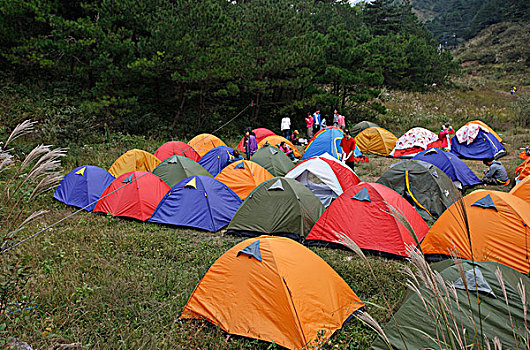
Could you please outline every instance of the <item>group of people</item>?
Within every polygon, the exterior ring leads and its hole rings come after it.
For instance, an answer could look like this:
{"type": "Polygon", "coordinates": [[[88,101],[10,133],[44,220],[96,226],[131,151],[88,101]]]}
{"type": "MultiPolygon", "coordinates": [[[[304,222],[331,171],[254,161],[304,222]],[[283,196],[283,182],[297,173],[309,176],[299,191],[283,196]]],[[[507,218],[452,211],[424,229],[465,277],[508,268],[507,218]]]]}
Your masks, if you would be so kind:
{"type": "MultiPolygon", "coordinates": [[[[244,146],[246,155],[246,159],[250,159],[253,154],[258,150],[258,146],[255,134],[250,127],[245,130],[244,142],[244,146]]],[[[282,141],[279,145],[279,149],[283,152],[293,161],[295,161],[294,151],[291,148],[286,142],[282,141]]],[[[238,160],[242,160],[243,158],[236,149],[232,153],[232,157],[230,157],[230,163],[238,160]]],[[[298,131],[296,129],[293,135],[297,135],[298,131]]],[[[289,135],[291,138],[292,140],[292,135],[289,135]]]]}
{"type": "MultiPolygon", "coordinates": [[[[335,108],[333,116],[333,125],[345,130],[340,145],[342,152],[341,161],[354,170],[355,165],[354,158],[355,140],[351,135],[349,130],[345,129],[345,119],[335,108]]],[[[509,184],[509,178],[506,169],[499,160],[487,159],[482,162],[490,168],[484,174],[482,181],[484,185],[505,185],[509,184]]],[[[308,140],[312,137],[313,133],[327,126],[326,116],[321,118],[320,110],[316,110],[313,114],[309,112],[305,120],[308,140]]],[[[283,136],[294,144],[300,144],[298,134],[298,130],[294,130],[291,134],[291,123],[288,113],[282,118],[281,125],[281,129],[283,136]]],[[[256,138],[250,127],[245,130],[245,149],[248,160],[258,149],[256,138]]],[[[448,141],[446,147],[450,149],[450,136],[455,130],[447,123],[444,124],[438,138],[448,141]]],[[[293,161],[295,160],[294,152],[286,142],[280,142],[279,149],[283,152],[293,161]]],[[[235,149],[234,161],[243,159],[235,149]]]]}
{"type": "MultiPolygon", "coordinates": [[[[327,127],[327,119],[329,119],[329,115],[321,116],[320,110],[317,110],[313,113],[308,112],[307,116],[305,119],[307,131],[307,137],[308,139],[312,138],[314,132],[316,132],[321,129],[327,127]]],[[[344,129],[346,125],[344,116],[338,113],[336,108],[333,113],[333,126],[338,127],[344,129]]]]}

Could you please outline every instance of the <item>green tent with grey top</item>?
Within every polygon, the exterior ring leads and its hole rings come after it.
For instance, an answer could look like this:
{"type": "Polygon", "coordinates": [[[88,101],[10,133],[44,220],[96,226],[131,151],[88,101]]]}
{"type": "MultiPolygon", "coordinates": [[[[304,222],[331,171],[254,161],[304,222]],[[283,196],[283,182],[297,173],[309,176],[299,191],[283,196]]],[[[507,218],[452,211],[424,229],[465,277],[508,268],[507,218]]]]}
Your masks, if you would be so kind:
{"type": "Polygon", "coordinates": [[[212,176],[206,169],[196,162],[186,157],[175,155],[166,159],[154,169],[152,172],[166,182],[169,186],[173,187],[177,183],[186,178],[197,175],[212,176]]]}
{"type": "Polygon", "coordinates": [[[277,176],[282,177],[294,167],[294,164],[285,153],[280,150],[276,147],[266,144],[261,148],[252,156],[250,160],[260,165],[270,172],[273,176],[277,176]]]}
{"type": "Polygon", "coordinates": [[[405,160],[398,163],[394,164],[381,176],[377,182],[391,188],[405,198],[420,214],[426,220],[435,220],[450,206],[461,197],[460,193],[451,180],[441,169],[427,162],[414,160],[405,160]]]}
{"type": "MultiPolygon", "coordinates": [[[[525,317],[522,300],[518,285],[524,286],[525,291],[526,309],[530,308],[530,278],[513,269],[495,262],[478,262],[462,261],[461,271],[452,260],[447,260],[430,266],[434,271],[440,274],[447,286],[446,289],[437,281],[441,297],[446,303],[444,310],[451,326],[447,329],[444,322],[436,322],[441,316],[440,312],[427,311],[426,306],[434,310],[441,310],[437,307],[431,308],[437,300],[432,291],[425,288],[421,290],[422,300],[417,293],[410,290],[406,292],[401,306],[394,316],[395,322],[390,319],[383,330],[393,348],[398,350],[439,349],[498,349],[493,344],[493,338],[498,337],[503,349],[526,349],[528,344],[524,345],[524,339],[528,334],[524,327],[529,321],[525,317]],[[502,274],[502,280],[506,293],[506,298],[500,282],[496,275],[498,269],[502,274]],[[489,346],[480,347],[475,344],[482,344],[486,335],[489,340],[489,346]],[[464,344],[459,344],[456,338],[458,333],[464,344]],[[452,333],[455,346],[451,340],[452,333]],[[399,333],[395,323],[399,325],[399,333]],[[458,332],[454,331],[457,326],[458,332]]],[[[372,344],[371,350],[386,350],[390,348],[381,337],[372,344]]]]}
{"type": "Polygon", "coordinates": [[[355,138],[360,132],[371,127],[378,127],[380,126],[372,122],[366,121],[361,121],[353,126],[350,131],[351,136],[355,138]]]}
{"type": "Polygon", "coordinates": [[[293,179],[276,177],[261,184],[250,193],[236,213],[227,228],[227,234],[251,235],[252,236],[266,234],[284,236],[296,239],[302,239],[307,235],[324,210],[322,203],[306,186],[293,179]]]}

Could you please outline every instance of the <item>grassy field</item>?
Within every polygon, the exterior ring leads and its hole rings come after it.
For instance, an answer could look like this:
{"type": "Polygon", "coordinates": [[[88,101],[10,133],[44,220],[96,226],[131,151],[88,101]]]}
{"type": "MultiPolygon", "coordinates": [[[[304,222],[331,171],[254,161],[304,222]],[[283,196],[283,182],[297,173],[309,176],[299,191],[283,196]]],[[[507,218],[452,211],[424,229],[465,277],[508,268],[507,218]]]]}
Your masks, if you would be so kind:
{"type": "MultiPolygon", "coordinates": [[[[30,279],[23,289],[12,291],[15,299],[39,303],[36,309],[0,316],[0,324],[5,323],[7,327],[3,336],[13,336],[28,342],[36,349],[45,349],[57,343],[80,343],[83,348],[98,349],[274,349],[275,345],[250,339],[232,336],[207,323],[180,321],[179,316],[193,289],[212,263],[223,253],[244,238],[187,229],[175,229],[153,224],[146,224],[83,212],[1,257],[2,264],[22,262],[29,267],[30,279]]],[[[457,129],[464,120],[482,119],[498,129],[505,138],[509,155],[502,159],[511,175],[518,162],[518,148],[530,144],[530,132],[513,125],[512,96],[492,90],[459,90],[417,93],[390,92],[391,97],[385,103],[390,112],[378,121],[397,135],[414,125],[425,126],[435,130],[449,119],[457,129]]],[[[367,311],[383,324],[389,317],[389,311],[376,305],[383,305],[382,292],[386,295],[393,307],[397,307],[404,290],[404,275],[401,268],[408,262],[369,256],[376,275],[375,281],[361,260],[348,251],[323,248],[311,248],[335,269],[367,305],[367,311]]],[[[71,145],[68,156],[64,160],[64,174],[79,165],[90,164],[108,168],[119,155],[131,148],[139,148],[152,152],[164,141],[117,135],[105,144],[71,145]]],[[[329,349],[367,349],[376,334],[359,321],[353,320],[323,347],[329,349]]],[[[50,212],[20,235],[25,236],[72,213],[76,210],[52,200],[52,193],[48,193],[32,204],[34,210],[46,207],[50,212]]],[[[357,171],[363,181],[375,181],[395,160],[376,156],[358,166],[357,171]]],[[[467,161],[479,177],[485,168],[481,162],[467,161]]],[[[16,148],[24,149],[24,144],[16,144],[16,148]]],[[[230,140],[229,145],[235,145],[238,141],[230,140]]]]}

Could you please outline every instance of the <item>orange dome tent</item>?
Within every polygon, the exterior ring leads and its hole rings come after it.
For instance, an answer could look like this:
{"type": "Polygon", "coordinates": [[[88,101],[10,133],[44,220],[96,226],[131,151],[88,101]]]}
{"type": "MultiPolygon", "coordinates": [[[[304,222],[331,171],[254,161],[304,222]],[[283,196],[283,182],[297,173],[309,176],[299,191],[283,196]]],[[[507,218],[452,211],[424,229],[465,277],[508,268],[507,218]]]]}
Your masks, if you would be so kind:
{"type": "Polygon", "coordinates": [[[272,135],[265,138],[258,143],[258,149],[263,147],[267,143],[272,146],[279,147],[279,145],[282,141],[287,143],[287,144],[293,151],[295,157],[297,158],[301,158],[302,156],[298,149],[292,144],[292,142],[281,136],[277,135],[272,135]]]}
{"type": "Polygon", "coordinates": [[[477,124],[487,129],[488,129],[488,131],[496,137],[499,142],[500,142],[504,141],[502,139],[490,126],[483,122],[479,120],[475,120],[467,123],[465,125],[473,124],[477,124]]]}
{"type": "Polygon", "coordinates": [[[530,158],[525,160],[515,169],[515,176],[516,174],[518,180],[521,180],[525,178],[529,175],[530,175],[530,158]]]}
{"type": "Polygon", "coordinates": [[[388,156],[395,146],[397,141],[397,137],[389,131],[380,127],[370,127],[360,132],[355,138],[356,144],[361,152],[366,153],[371,153],[384,156],[388,156]]]}
{"type": "Polygon", "coordinates": [[[530,203],[530,177],[527,176],[511,189],[509,193],[520,198],[524,200],[528,203],[530,203]]]}
{"type": "Polygon", "coordinates": [[[201,134],[196,136],[189,141],[188,145],[192,146],[193,148],[199,155],[201,157],[209,151],[214,148],[218,146],[227,146],[223,141],[214,135],[209,134],[201,134]]]}
{"type": "Polygon", "coordinates": [[[215,178],[229,187],[243,200],[261,183],[270,179],[274,176],[260,165],[254,162],[245,160],[240,160],[242,161],[235,162],[225,167],[215,178]]]}
{"type": "Polygon", "coordinates": [[[158,158],[151,154],[145,151],[137,149],[133,149],[128,151],[119,157],[112,165],[109,170],[109,171],[113,176],[117,177],[123,174],[133,171],[151,171],[158,166],[161,162],[158,158]]]}
{"type": "Polygon", "coordinates": [[[288,238],[280,237],[261,236],[243,241],[226,252],[213,264],[199,283],[184,308],[181,319],[206,319],[229,333],[276,343],[289,349],[309,348],[327,340],[336,331],[340,329],[347,319],[365,305],[348,285],[324,260],[302,245],[288,238]]]}
{"type": "Polygon", "coordinates": [[[530,271],[530,240],[528,224],[530,224],[530,204],[511,194],[497,191],[477,190],[463,198],[463,204],[468,217],[471,246],[468,238],[462,206],[458,201],[448,208],[433,225],[422,242],[421,247],[425,255],[448,256],[453,252],[459,257],[470,260],[499,262],[526,274],[530,271]]]}

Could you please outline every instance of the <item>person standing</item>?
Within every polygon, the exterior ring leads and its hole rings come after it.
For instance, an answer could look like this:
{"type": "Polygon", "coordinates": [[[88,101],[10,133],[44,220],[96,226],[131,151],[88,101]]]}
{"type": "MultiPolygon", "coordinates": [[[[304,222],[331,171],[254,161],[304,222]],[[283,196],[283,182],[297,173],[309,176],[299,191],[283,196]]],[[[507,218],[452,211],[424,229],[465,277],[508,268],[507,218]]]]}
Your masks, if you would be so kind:
{"type": "Polygon", "coordinates": [[[281,131],[283,135],[286,139],[289,139],[290,135],[290,130],[291,122],[288,114],[285,114],[281,121],[281,131]]]}
{"type": "Polygon", "coordinates": [[[441,130],[438,135],[439,143],[440,141],[440,147],[438,147],[444,149],[442,150],[450,151],[451,147],[451,137],[450,135],[455,133],[454,129],[452,127],[449,123],[445,123],[444,125],[443,123],[441,130]]]}
{"type": "Polygon", "coordinates": [[[247,160],[257,151],[258,147],[257,148],[257,143],[255,135],[252,134],[250,130],[247,129],[245,135],[245,148],[246,152],[247,160]]]}
{"type": "Polygon", "coordinates": [[[339,115],[338,118],[338,126],[339,128],[344,130],[346,126],[345,119],[346,118],[342,115],[339,115]]]}
{"type": "Polygon", "coordinates": [[[354,153],[356,144],[355,140],[351,135],[349,130],[345,128],[344,132],[344,136],[340,142],[340,146],[342,150],[342,155],[341,160],[348,166],[353,170],[355,165],[354,162],[354,153]]]}
{"type": "Polygon", "coordinates": [[[299,134],[298,130],[294,130],[291,135],[290,139],[289,139],[293,144],[294,145],[300,145],[299,138],[298,134],[299,134]]]}
{"type": "Polygon", "coordinates": [[[309,111],[308,114],[306,118],[305,119],[307,131],[307,137],[309,141],[311,139],[313,135],[314,119],[311,113],[309,111]]]}
{"type": "Polygon", "coordinates": [[[333,126],[338,127],[339,127],[339,114],[337,110],[337,109],[334,110],[333,119],[333,126]]]}
{"type": "Polygon", "coordinates": [[[315,132],[319,130],[320,130],[320,126],[321,122],[320,117],[320,110],[315,110],[317,111],[313,114],[314,124],[314,130],[315,132]]]}

